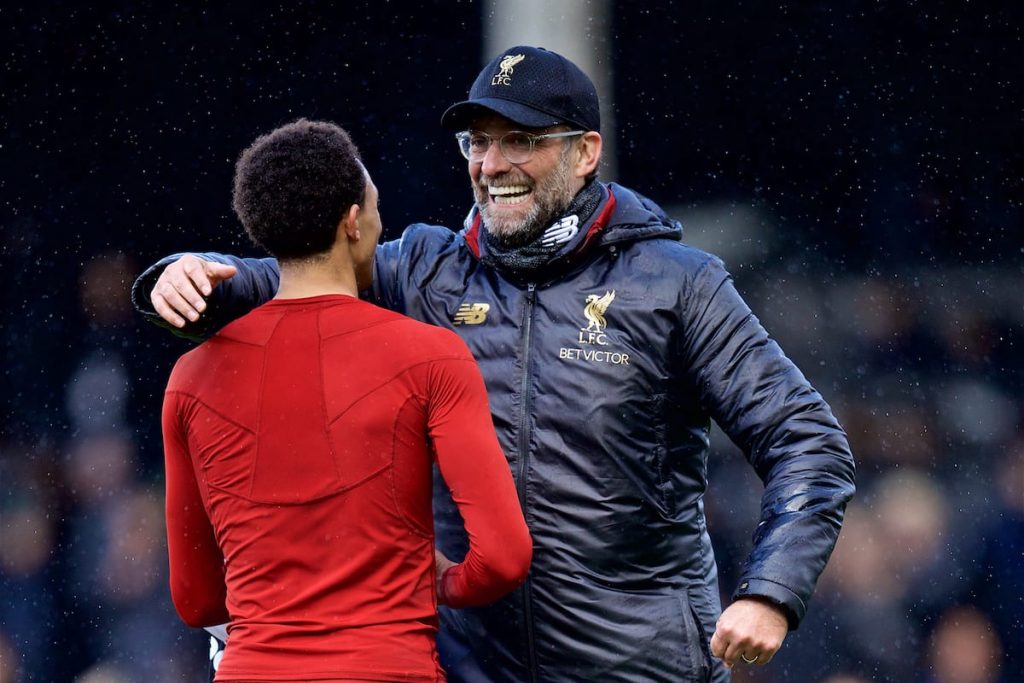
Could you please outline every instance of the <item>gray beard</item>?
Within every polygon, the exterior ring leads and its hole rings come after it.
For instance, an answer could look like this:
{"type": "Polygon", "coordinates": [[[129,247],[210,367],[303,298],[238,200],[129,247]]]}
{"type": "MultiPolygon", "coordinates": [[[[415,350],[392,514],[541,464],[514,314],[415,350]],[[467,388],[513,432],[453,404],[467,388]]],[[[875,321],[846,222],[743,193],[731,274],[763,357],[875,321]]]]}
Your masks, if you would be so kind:
{"type": "Polygon", "coordinates": [[[564,214],[573,201],[572,178],[569,163],[571,147],[566,146],[561,154],[558,165],[545,181],[543,186],[537,184],[533,185],[534,203],[527,215],[515,221],[496,221],[490,214],[486,187],[481,188],[473,187],[477,208],[488,235],[496,242],[505,247],[520,247],[532,242],[553,222],[564,214]]]}
{"type": "Polygon", "coordinates": [[[477,206],[484,226],[490,238],[502,246],[511,248],[524,246],[532,242],[558,217],[564,214],[571,202],[571,197],[561,205],[553,207],[543,207],[536,203],[526,216],[512,225],[502,225],[496,228],[493,224],[486,203],[482,205],[478,202],[477,206]]]}
{"type": "Polygon", "coordinates": [[[552,262],[579,240],[580,232],[586,229],[587,222],[594,214],[601,202],[604,194],[599,183],[591,182],[582,189],[562,212],[545,223],[549,227],[527,244],[512,245],[498,239],[489,231],[485,230],[480,236],[486,247],[481,259],[487,264],[520,277],[526,277],[537,272],[552,262]],[[561,219],[570,214],[573,220],[566,225],[561,219]]]}

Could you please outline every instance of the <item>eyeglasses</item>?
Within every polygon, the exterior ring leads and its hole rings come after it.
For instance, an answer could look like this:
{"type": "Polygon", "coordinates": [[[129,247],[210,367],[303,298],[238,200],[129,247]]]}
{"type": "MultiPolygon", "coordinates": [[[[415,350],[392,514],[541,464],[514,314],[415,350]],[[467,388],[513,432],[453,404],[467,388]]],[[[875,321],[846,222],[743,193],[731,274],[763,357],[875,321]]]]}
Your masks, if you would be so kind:
{"type": "Polygon", "coordinates": [[[525,163],[531,159],[538,141],[549,139],[565,138],[584,134],[585,131],[571,131],[536,135],[521,131],[511,131],[497,137],[478,131],[461,131],[455,135],[462,155],[471,162],[481,162],[484,158],[493,141],[497,140],[501,154],[509,163],[516,164],[525,163]]]}

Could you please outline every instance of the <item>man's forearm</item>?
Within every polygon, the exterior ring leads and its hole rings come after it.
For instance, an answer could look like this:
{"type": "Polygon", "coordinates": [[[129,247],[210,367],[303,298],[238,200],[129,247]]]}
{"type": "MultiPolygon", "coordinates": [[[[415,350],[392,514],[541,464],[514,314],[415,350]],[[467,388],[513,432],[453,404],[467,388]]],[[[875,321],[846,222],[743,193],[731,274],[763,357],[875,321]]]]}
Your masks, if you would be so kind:
{"type": "Polygon", "coordinates": [[[196,321],[186,321],[184,326],[179,328],[164,319],[156,310],[150,295],[167,266],[178,261],[184,254],[179,253],[163,258],[145,270],[136,280],[132,289],[132,301],[137,311],[149,321],[187,339],[200,342],[212,335],[227,324],[273,298],[278,286],[279,276],[276,259],[263,259],[243,258],[209,252],[192,254],[200,259],[233,266],[237,269],[237,275],[218,284],[206,298],[206,308],[196,321]]]}

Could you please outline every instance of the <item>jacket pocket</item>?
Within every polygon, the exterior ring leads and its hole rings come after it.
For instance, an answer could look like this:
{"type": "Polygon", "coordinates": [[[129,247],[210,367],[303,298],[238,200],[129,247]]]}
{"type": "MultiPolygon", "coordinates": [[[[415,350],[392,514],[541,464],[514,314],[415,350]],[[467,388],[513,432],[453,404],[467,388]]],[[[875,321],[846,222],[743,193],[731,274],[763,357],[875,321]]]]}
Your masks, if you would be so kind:
{"type": "Polygon", "coordinates": [[[681,593],[678,598],[684,626],[686,640],[685,644],[691,665],[692,680],[707,683],[711,681],[712,671],[710,653],[710,647],[705,630],[698,616],[693,610],[686,595],[681,593]]]}

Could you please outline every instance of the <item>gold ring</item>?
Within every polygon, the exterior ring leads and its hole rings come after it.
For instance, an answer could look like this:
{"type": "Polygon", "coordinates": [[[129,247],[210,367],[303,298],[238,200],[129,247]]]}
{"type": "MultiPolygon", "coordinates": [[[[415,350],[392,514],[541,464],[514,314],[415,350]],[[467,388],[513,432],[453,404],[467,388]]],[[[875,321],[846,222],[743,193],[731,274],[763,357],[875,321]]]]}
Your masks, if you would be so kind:
{"type": "Polygon", "coordinates": [[[749,664],[753,664],[757,662],[759,657],[759,655],[754,657],[753,659],[748,659],[746,655],[741,653],[740,657],[745,663],[749,664]]]}

